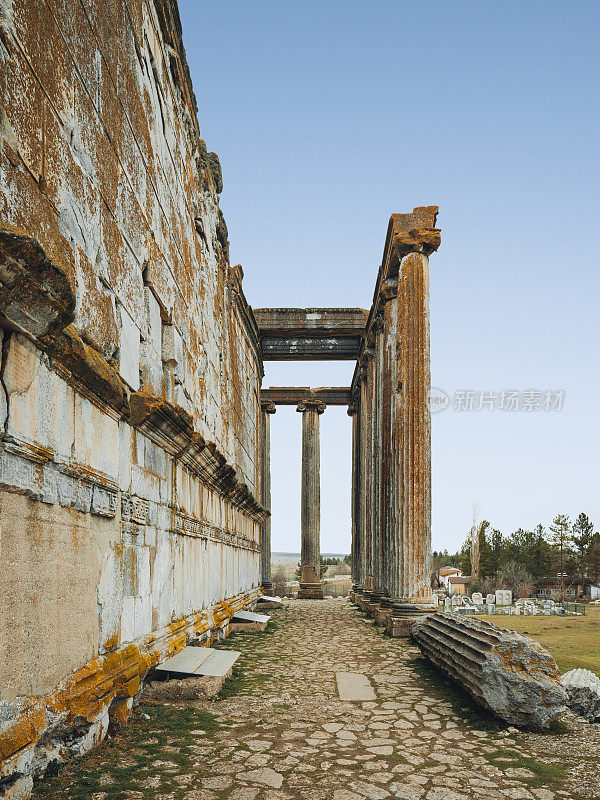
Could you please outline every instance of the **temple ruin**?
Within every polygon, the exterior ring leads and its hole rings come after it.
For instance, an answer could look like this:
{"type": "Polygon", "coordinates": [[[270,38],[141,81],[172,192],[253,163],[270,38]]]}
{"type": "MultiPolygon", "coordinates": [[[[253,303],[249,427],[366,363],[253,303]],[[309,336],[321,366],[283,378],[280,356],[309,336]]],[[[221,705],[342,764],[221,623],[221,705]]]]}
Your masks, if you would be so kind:
{"type": "Polygon", "coordinates": [[[296,405],[302,420],[302,597],[322,597],[319,575],[319,422],[328,404],[346,405],[352,418],[352,551],[354,599],[397,636],[430,607],[430,463],[428,257],[441,243],[434,206],[391,215],[371,309],[251,309],[243,293],[243,268],[229,264],[227,225],[218,203],[223,184],[219,160],[201,138],[176,0],[118,0],[108,3],[24,0],[0,5],[0,306],[2,334],[1,390],[0,515],[0,795],[25,798],[51,763],[84,752],[105,736],[111,721],[125,721],[147,671],[188,644],[205,643],[227,635],[230,617],[270,589],[270,416],[281,403],[296,405]],[[315,389],[304,387],[261,388],[264,360],[344,359],[357,362],[350,387],[315,389]]]}

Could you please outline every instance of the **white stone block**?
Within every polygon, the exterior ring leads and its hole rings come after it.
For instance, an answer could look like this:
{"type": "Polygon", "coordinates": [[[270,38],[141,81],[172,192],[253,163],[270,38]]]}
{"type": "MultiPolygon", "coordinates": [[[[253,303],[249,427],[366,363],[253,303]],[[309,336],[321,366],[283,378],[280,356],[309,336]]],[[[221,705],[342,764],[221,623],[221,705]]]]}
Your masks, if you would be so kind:
{"type": "Polygon", "coordinates": [[[133,641],[135,628],[135,597],[131,596],[123,598],[121,616],[121,624],[120,628],[121,632],[120,640],[121,644],[127,643],[133,641]]]}
{"type": "Polygon", "coordinates": [[[74,397],[73,389],[46,365],[46,358],[34,344],[20,334],[14,334],[11,339],[3,375],[4,384],[8,395],[8,415],[7,433],[16,439],[41,445],[50,449],[59,460],[69,460],[74,437],[74,424],[73,419],[74,397]]]}
{"type": "Polygon", "coordinates": [[[495,594],[491,593],[490,593],[486,595],[486,604],[495,604],[496,600],[495,594]]]}
{"type": "Polygon", "coordinates": [[[117,421],[80,395],[75,394],[75,440],[72,454],[77,462],[105,474],[116,481],[119,475],[120,446],[119,441],[119,426],[117,421]]]}
{"type": "Polygon", "coordinates": [[[144,287],[146,310],[148,320],[149,338],[160,357],[162,346],[162,321],[160,311],[160,307],[152,291],[148,287],[144,287]]]}
{"type": "Polygon", "coordinates": [[[183,340],[177,329],[174,325],[163,325],[162,330],[162,359],[174,372],[176,380],[181,383],[185,382],[186,372],[186,366],[185,345],[183,340]]]}
{"type": "Polygon", "coordinates": [[[122,378],[134,391],[138,390],[140,385],[139,380],[140,356],[140,331],[134,322],[123,307],[119,306],[119,313],[120,324],[119,337],[119,371],[122,378]]]}
{"type": "Polygon", "coordinates": [[[496,604],[500,606],[510,606],[512,603],[512,590],[496,590],[496,604]]]}
{"type": "Polygon", "coordinates": [[[163,364],[159,353],[155,350],[152,340],[148,339],[141,342],[140,347],[140,367],[142,384],[154,395],[160,397],[163,393],[163,364]]]}
{"type": "Polygon", "coordinates": [[[472,601],[475,605],[482,605],[483,603],[483,598],[482,594],[478,592],[474,592],[471,597],[472,601]]]}

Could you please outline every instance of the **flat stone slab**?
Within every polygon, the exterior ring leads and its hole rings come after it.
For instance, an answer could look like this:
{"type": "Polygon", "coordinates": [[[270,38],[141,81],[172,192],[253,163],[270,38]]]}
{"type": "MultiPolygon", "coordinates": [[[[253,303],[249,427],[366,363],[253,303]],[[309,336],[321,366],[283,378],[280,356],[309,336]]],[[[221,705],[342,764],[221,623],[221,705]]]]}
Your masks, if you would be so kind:
{"type": "Polygon", "coordinates": [[[186,674],[219,677],[224,677],[240,656],[241,652],[199,647],[184,647],[182,651],[161,663],[156,667],[157,671],[173,672],[186,674]]]}
{"type": "Polygon", "coordinates": [[[354,701],[370,701],[376,699],[376,694],[368,678],[364,675],[359,673],[345,672],[336,673],[336,678],[339,696],[341,700],[354,701]]]}
{"type": "Polygon", "coordinates": [[[237,622],[251,622],[266,623],[271,619],[270,615],[261,614],[253,612],[247,611],[242,611],[235,612],[232,618],[232,621],[237,622]]]}
{"type": "Polygon", "coordinates": [[[211,653],[216,652],[212,648],[204,647],[193,647],[185,646],[183,650],[156,666],[157,671],[175,672],[189,674],[197,674],[197,671],[206,660],[210,657],[211,653]]]}
{"type": "Polygon", "coordinates": [[[237,651],[218,650],[214,650],[210,657],[202,664],[197,673],[205,676],[224,677],[231,669],[242,653],[237,651]]]}
{"type": "Polygon", "coordinates": [[[257,601],[259,603],[267,603],[272,604],[278,606],[282,606],[283,604],[282,599],[279,597],[266,596],[262,595],[264,596],[259,597],[257,601]]]}

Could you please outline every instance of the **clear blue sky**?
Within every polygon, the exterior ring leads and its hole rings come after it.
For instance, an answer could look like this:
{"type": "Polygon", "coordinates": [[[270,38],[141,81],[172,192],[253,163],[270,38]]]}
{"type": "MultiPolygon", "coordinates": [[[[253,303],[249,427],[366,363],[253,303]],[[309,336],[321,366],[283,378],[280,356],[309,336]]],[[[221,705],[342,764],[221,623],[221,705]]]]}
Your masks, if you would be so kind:
{"type": "MultiPolygon", "coordinates": [[[[433,548],[458,549],[470,526],[473,506],[503,532],[550,522],[554,514],[587,512],[600,529],[600,474],[598,270],[599,105],[598,99],[600,4],[596,2],[312,2],[203,2],[180,0],[185,43],[198,102],[200,127],[209,149],[219,153],[225,178],[221,204],[229,227],[232,262],[244,265],[246,297],[253,306],[369,306],[389,216],[425,204],[439,204],[443,246],[431,259],[432,383],[452,395],[457,390],[565,390],[564,410],[558,413],[460,412],[449,409],[433,417],[433,548]]],[[[343,409],[329,408],[322,417],[322,551],[349,551],[350,421],[343,409]]],[[[272,419],[273,549],[299,550],[300,414],[281,408],[272,419]]],[[[348,385],[351,363],[268,364],[264,385],[348,385]]]]}

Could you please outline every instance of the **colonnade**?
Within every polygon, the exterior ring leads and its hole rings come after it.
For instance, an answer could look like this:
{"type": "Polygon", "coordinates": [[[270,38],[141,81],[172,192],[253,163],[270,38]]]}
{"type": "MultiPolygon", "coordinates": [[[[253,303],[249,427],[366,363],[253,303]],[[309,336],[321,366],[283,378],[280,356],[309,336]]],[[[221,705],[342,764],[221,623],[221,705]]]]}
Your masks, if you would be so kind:
{"type": "MultiPolygon", "coordinates": [[[[429,255],[439,247],[441,233],[435,226],[438,207],[419,207],[409,214],[395,214],[391,217],[374,296],[355,355],[357,362],[350,388],[313,390],[333,396],[336,404],[346,403],[352,420],[352,599],[393,635],[405,635],[415,618],[433,610],[431,583],[431,463],[429,304],[429,255]]],[[[324,596],[319,577],[320,496],[319,419],[326,405],[314,396],[300,401],[297,410],[303,414],[302,449],[302,575],[299,597],[316,598],[324,596]]],[[[276,410],[272,402],[262,402],[263,470],[269,471],[269,414],[276,410]]],[[[323,342],[333,329],[328,320],[359,314],[360,309],[322,309],[323,342]]],[[[270,586],[270,521],[263,526],[263,587],[270,586]]],[[[289,313],[288,330],[301,325],[302,310],[261,310],[266,319],[289,313]]],[[[296,389],[268,389],[279,402],[289,402],[296,389]]],[[[263,479],[263,505],[270,510],[270,476],[263,479]]],[[[348,323],[336,329],[340,337],[348,333],[348,323]]],[[[273,337],[278,329],[273,323],[268,333],[273,337]]]]}
{"type": "Polygon", "coordinates": [[[435,231],[435,213],[423,214],[425,224],[394,232],[392,220],[375,295],[351,389],[352,399],[348,412],[353,417],[352,526],[353,599],[394,635],[403,635],[414,619],[432,609],[431,570],[431,452],[429,330],[429,255],[439,245],[439,231],[435,231]]]}

